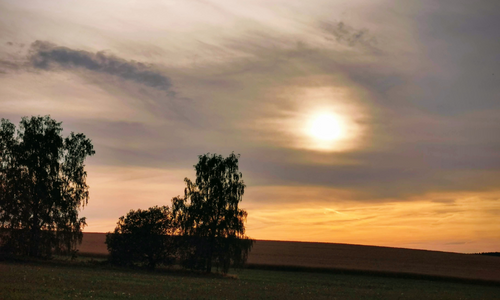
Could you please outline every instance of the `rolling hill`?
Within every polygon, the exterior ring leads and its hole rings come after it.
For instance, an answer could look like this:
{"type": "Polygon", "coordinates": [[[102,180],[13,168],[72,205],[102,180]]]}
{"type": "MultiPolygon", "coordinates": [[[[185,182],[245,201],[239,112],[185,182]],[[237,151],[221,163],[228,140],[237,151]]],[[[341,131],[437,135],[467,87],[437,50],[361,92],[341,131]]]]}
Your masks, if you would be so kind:
{"type": "MultiPolygon", "coordinates": [[[[342,244],[257,240],[248,258],[249,267],[291,269],[295,268],[302,269],[312,269],[318,271],[328,271],[370,273],[374,274],[417,277],[452,278],[467,280],[492,281],[500,283],[500,257],[433,251],[385,247],[342,244]]],[[[105,233],[84,233],[83,241],[79,248],[79,252],[97,255],[106,255],[105,233]]]]}

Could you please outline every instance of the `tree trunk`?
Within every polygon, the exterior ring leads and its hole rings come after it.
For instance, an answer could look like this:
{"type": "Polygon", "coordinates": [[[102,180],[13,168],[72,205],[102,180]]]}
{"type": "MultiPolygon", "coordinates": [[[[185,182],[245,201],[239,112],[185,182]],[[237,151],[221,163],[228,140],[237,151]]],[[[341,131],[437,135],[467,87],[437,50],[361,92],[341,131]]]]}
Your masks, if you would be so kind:
{"type": "Polygon", "coordinates": [[[208,246],[207,244],[206,261],[206,271],[207,273],[211,273],[212,265],[213,245],[212,240],[213,239],[209,238],[208,237],[207,242],[208,246]]]}
{"type": "Polygon", "coordinates": [[[39,251],[40,237],[40,231],[39,224],[38,211],[35,211],[33,217],[33,222],[31,230],[31,236],[30,243],[29,256],[34,257],[39,257],[40,255],[39,251]]]}
{"type": "Polygon", "coordinates": [[[153,258],[149,258],[149,262],[148,267],[149,270],[154,270],[156,267],[156,260],[153,258]]]}
{"type": "Polygon", "coordinates": [[[213,232],[215,231],[212,231],[208,240],[208,249],[206,267],[207,265],[206,272],[211,274],[213,256],[215,240],[215,235],[213,232]]]}
{"type": "Polygon", "coordinates": [[[207,273],[211,273],[212,265],[212,256],[211,251],[210,251],[207,261],[207,266],[206,271],[207,273]]]}

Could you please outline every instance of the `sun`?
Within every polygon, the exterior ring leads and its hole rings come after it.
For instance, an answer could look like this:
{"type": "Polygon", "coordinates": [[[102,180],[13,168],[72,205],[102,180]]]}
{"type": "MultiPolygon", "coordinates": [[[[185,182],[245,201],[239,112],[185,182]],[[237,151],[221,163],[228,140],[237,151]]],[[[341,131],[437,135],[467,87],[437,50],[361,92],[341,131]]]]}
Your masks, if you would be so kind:
{"type": "Polygon", "coordinates": [[[332,113],[322,113],[315,115],[310,119],[307,130],[308,135],[319,141],[324,142],[333,142],[338,140],[342,138],[344,134],[344,126],[339,116],[332,113]]]}

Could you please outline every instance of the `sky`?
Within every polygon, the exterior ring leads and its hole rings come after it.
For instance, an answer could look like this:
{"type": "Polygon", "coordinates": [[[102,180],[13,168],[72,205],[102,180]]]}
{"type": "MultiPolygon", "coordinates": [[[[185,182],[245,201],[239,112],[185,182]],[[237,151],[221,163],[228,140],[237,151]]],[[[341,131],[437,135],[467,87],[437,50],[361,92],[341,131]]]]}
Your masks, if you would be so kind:
{"type": "Polygon", "coordinates": [[[484,0],[399,1],[271,0],[237,1],[223,0],[70,1],[0,0],[0,116],[18,124],[22,116],[47,115],[63,123],[64,133],[81,132],[93,141],[96,154],[85,161],[91,200],[79,214],[87,218],[86,232],[112,232],[119,217],[134,209],[170,204],[173,197],[184,194],[184,177],[195,179],[194,166],[202,153],[240,154],[239,167],[247,187],[240,207],[248,211],[246,234],[255,239],[345,243],[462,252],[500,251],[500,30],[500,2],[484,0]]]}

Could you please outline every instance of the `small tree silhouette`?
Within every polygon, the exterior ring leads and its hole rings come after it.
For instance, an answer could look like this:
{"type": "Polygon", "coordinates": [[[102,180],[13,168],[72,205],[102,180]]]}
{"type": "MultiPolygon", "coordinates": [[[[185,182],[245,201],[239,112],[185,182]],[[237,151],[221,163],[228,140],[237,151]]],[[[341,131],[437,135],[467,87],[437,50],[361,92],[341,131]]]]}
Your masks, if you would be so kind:
{"type": "Polygon", "coordinates": [[[108,250],[110,253],[110,262],[119,265],[133,265],[134,263],[145,264],[148,268],[153,269],[159,264],[168,264],[173,263],[177,249],[175,245],[174,235],[177,234],[178,228],[170,210],[167,206],[160,207],[156,206],[145,210],[132,210],[125,216],[120,217],[114,232],[106,234],[106,242],[108,250]]]}

